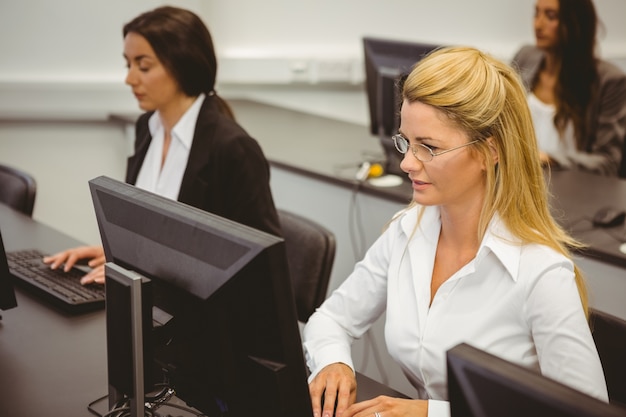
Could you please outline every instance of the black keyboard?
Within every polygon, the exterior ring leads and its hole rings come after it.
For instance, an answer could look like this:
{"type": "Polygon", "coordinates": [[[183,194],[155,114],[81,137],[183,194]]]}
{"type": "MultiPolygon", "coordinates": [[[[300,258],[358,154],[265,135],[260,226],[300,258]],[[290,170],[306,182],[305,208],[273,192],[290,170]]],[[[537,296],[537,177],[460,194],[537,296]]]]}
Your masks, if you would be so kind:
{"type": "Polygon", "coordinates": [[[22,284],[29,290],[44,298],[53,304],[70,313],[79,313],[103,308],[105,303],[105,285],[97,284],[81,285],[80,280],[86,273],[76,267],[67,272],[62,269],[51,270],[49,265],[43,263],[42,258],[46,255],[39,250],[20,250],[6,253],[10,272],[12,276],[16,278],[17,284],[22,284]]]}

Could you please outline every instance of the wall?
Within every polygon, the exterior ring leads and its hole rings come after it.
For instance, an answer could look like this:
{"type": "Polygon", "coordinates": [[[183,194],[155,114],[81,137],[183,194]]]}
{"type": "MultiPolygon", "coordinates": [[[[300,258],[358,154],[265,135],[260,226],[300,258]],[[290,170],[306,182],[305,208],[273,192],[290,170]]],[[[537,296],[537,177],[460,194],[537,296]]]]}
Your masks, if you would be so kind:
{"type": "MultiPolygon", "coordinates": [[[[167,3],[189,8],[202,16],[212,31],[224,69],[221,74],[221,81],[273,82],[307,78],[303,73],[310,72],[308,79],[314,80],[314,68],[307,65],[309,59],[319,60],[321,73],[348,73],[339,64],[361,59],[361,36],[368,35],[442,43],[465,43],[480,47],[508,59],[522,43],[533,41],[531,26],[534,0],[476,0],[470,1],[448,0],[390,0],[386,1],[334,0],[268,0],[261,2],[250,0],[173,0],[167,3]]],[[[166,2],[153,0],[111,0],[99,2],[75,0],[3,0],[0,4],[0,50],[3,58],[0,64],[0,80],[5,82],[19,80],[120,81],[123,73],[121,26],[140,12],[166,2]]],[[[622,24],[626,11],[626,3],[622,0],[598,0],[598,12],[606,27],[606,33],[601,38],[602,55],[613,58],[626,56],[626,26],[622,24]]]]}
{"type": "MultiPolygon", "coordinates": [[[[533,42],[531,26],[534,0],[474,0],[470,2],[455,0],[393,0],[383,1],[343,0],[338,2],[329,0],[271,0],[260,2],[249,0],[171,0],[169,4],[188,8],[198,13],[211,29],[219,57],[218,90],[226,96],[252,98],[363,124],[368,122],[362,82],[363,74],[361,37],[365,35],[445,44],[462,43],[477,46],[508,60],[521,44],[533,42]]],[[[121,26],[136,15],[166,2],[154,0],[109,0],[105,2],[74,0],[3,0],[0,4],[0,113],[1,119],[58,118],[106,118],[110,112],[136,112],[136,104],[124,83],[125,65],[122,55],[121,26]]],[[[601,0],[596,2],[599,15],[606,26],[600,36],[600,52],[626,69],[626,27],[622,20],[626,13],[626,3],[622,0],[601,0]]]]}

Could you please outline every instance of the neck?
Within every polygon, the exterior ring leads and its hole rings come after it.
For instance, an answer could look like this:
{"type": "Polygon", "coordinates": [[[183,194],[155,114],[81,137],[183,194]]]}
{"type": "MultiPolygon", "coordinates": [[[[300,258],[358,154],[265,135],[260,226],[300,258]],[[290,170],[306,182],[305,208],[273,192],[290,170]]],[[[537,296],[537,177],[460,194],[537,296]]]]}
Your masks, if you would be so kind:
{"type": "Polygon", "coordinates": [[[162,108],[159,109],[161,121],[166,132],[169,134],[175,125],[195,101],[197,97],[192,97],[181,94],[178,98],[162,108]]]}
{"type": "Polygon", "coordinates": [[[482,208],[482,204],[478,204],[468,210],[467,207],[453,207],[455,208],[445,207],[441,207],[441,226],[440,241],[444,242],[450,247],[455,247],[459,253],[476,253],[480,244],[478,236],[478,225],[482,208]]]}
{"type": "Polygon", "coordinates": [[[560,68],[560,58],[557,57],[555,53],[550,51],[545,51],[545,58],[543,64],[543,71],[552,75],[557,75],[560,68]]]}

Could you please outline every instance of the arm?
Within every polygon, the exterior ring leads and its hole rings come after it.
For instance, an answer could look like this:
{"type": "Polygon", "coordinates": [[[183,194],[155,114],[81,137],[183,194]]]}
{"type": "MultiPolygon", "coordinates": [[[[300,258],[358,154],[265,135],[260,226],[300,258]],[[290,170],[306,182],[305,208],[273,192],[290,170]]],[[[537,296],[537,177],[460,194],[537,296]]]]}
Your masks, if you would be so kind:
{"type": "Polygon", "coordinates": [[[224,159],[229,166],[223,165],[224,169],[232,171],[230,177],[227,181],[232,186],[223,190],[229,193],[232,199],[229,203],[228,216],[235,220],[253,227],[275,235],[282,235],[270,185],[270,171],[269,164],[261,148],[256,140],[246,135],[228,144],[228,148],[224,159]]]}
{"type": "Polygon", "coordinates": [[[618,68],[608,62],[601,62],[598,67],[600,80],[597,98],[592,104],[590,111],[591,130],[590,143],[587,149],[593,155],[601,156],[600,160],[585,162],[580,163],[587,168],[606,175],[617,175],[622,156],[623,142],[626,135],[626,75],[618,68]]]}
{"type": "Polygon", "coordinates": [[[530,289],[526,306],[526,316],[532,332],[542,374],[602,400],[609,401],[602,367],[588,323],[583,311],[573,272],[570,268],[557,265],[543,272],[530,289]]]}
{"type": "Polygon", "coordinates": [[[354,367],[351,356],[351,347],[353,340],[362,336],[382,313],[386,305],[388,260],[394,234],[388,230],[374,244],[368,251],[364,259],[356,265],[354,271],[344,282],[322,305],[311,317],[304,328],[304,346],[308,366],[312,373],[309,379],[309,387],[314,411],[321,414],[332,413],[336,403],[337,414],[344,412],[356,399],[356,383],[354,367]]]}

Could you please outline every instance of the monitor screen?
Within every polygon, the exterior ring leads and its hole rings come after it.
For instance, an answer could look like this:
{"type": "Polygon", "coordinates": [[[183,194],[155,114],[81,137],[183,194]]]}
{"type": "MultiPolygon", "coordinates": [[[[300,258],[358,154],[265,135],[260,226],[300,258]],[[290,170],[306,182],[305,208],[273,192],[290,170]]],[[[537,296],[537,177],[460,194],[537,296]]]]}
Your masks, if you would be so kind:
{"type": "Polygon", "coordinates": [[[17,303],[13,286],[12,277],[10,274],[7,260],[4,246],[1,233],[0,234],[0,310],[7,310],[16,307],[17,303]]]}
{"type": "MultiPolygon", "coordinates": [[[[222,415],[227,409],[230,416],[266,415],[287,416],[308,416],[312,415],[305,365],[283,239],[215,215],[106,177],[99,177],[89,182],[96,215],[107,261],[148,278],[151,295],[142,299],[152,304],[152,336],[142,344],[152,366],[146,392],[162,382],[175,390],[177,396],[191,406],[209,415],[222,415]]],[[[129,366],[109,356],[109,384],[125,372],[111,372],[111,368],[129,366]]],[[[107,293],[107,309],[115,302],[107,293]]],[[[118,384],[122,390],[129,390],[128,385],[118,384]]],[[[125,326],[112,326],[112,331],[125,326]]]]}
{"type": "Polygon", "coordinates": [[[626,409],[606,403],[526,368],[508,361],[466,344],[460,344],[447,352],[448,392],[452,417],[528,417],[593,417],[626,416],[626,409]]]}
{"type": "Polygon", "coordinates": [[[396,133],[399,126],[399,116],[401,101],[401,83],[418,61],[424,56],[440,45],[364,37],[363,41],[366,84],[371,134],[379,137],[386,159],[386,172],[407,177],[399,168],[401,159],[400,155],[395,149],[391,139],[392,135],[396,133]]]}

